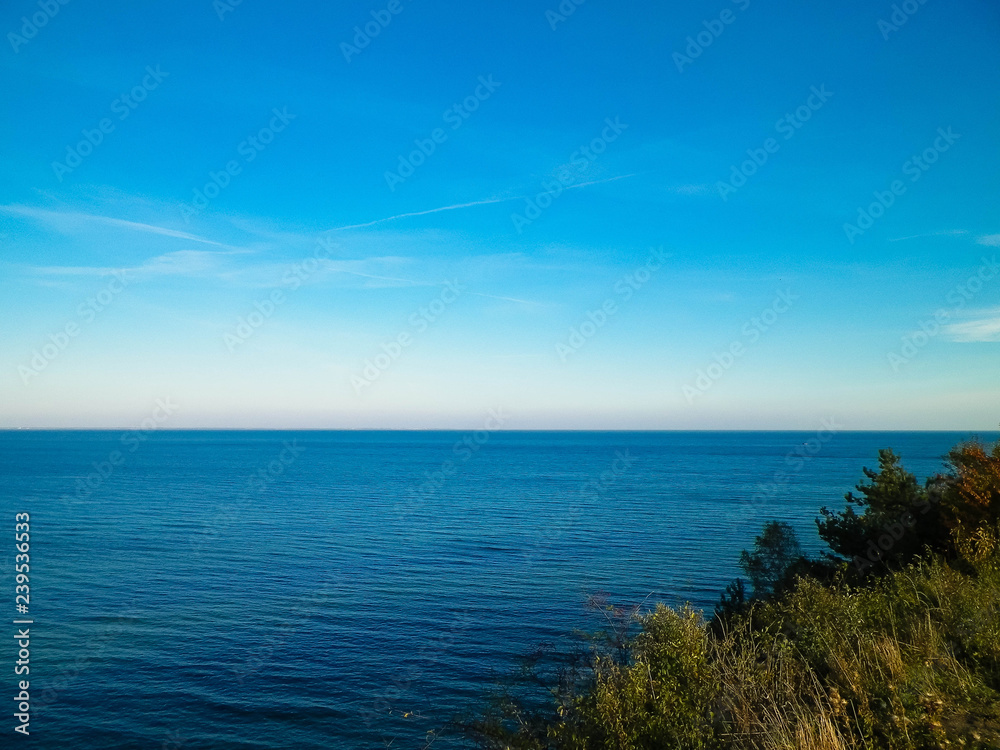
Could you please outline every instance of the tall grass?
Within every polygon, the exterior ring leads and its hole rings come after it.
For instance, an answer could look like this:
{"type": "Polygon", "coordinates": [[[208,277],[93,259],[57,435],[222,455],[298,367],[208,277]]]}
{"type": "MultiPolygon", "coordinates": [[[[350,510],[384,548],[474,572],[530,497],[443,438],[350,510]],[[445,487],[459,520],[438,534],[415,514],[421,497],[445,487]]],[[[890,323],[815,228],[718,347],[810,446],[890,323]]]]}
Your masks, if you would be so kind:
{"type": "MultiPolygon", "coordinates": [[[[999,492],[958,473],[965,486],[973,486],[977,526],[967,521],[949,524],[949,553],[926,549],[876,576],[858,577],[847,559],[831,564],[822,576],[792,574],[768,595],[732,607],[711,622],[690,608],[673,609],[660,605],[647,614],[606,608],[611,629],[574,654],[553,654],[547,669],[539,659],[483,713],[464,726],[481,748],[512,750],[924,750],[943,748],[1000,749],[1000,527],[995,513],[999,492]]],[[[788,571],[810,570],[791,562],[788,571]]],[[[943,508],[953,516],[957,502],[943,508]]],[[[940,489],[940,477],[927,485],[940,489]]],[[[1000,464],[1000,449],[992,453],[1000,464]]]]}

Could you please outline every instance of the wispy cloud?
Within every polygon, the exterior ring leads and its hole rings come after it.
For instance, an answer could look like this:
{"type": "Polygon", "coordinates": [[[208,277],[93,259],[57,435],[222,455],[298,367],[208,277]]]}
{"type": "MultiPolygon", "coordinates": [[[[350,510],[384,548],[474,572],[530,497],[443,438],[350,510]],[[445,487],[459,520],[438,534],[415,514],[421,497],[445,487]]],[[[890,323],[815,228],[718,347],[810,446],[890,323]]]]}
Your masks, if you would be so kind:
{"type": "MultiPolygon", "coordinates": [[[[529,196],[511,196],[513,197],[487,199],[459,204],[455,204],[422,211],[403,213],[363,223],[342,226],[327,230],[331,232],[372,227],[384,223],[402,219],[479,206],[488,205],[526,199],[529,196]]],[[[628,174],[579,184],[566,187],[566,190],[577,189],[624,179],[636,176],[636,174],[628,174]]]]}
{"type": "Polygon", "coordinates": [[[539,307],[552,306],[552,303],[546,303],[509,297],[477,292],[469,292],[469,294],[477,296],[515,303],[531,307],[539,307]]]}
{"type": "Polygon", "coordinates": [[[422,211],[414,212],[404,213],[363,223],[338,227],[328,230],[329,231],[338,231],[371,227],[380,224],[404,218],[420,216],[471,207],[506,202],[521,199],[516,197],[489,199],[461,204],[456,204],[422,211]]]}
{"type": "Polygon", "coordinates": [[[402,284],[408,286],[426,286],[428,283],[406,279],[391,277],[349,269],[346,262],[327,262],[326,264],[329,271],[346,274],[379,281],[390,282],[394,285],[402,284]]]}
{"type": "MultiPolygon", "coordinates": [[[[26,271],[45,277],[74,277],[83,276],[100,277],[123,271],[135,279],[147,279],[157,277],[181,276],[219,279],[236,286],[256,288],[271,288],[281,283],[293,264],[271,262],[234,265],[228,262],[228,256],[243,254],[238,251],[215,251],[183,250],[152,257],[137,266],[121,268],[98,266],[27,266],[26,271]]],[[[375,283],[366,286],[392,287],[397,286],[434,286],[437,282],[424,282],[388,275],[383,271],[407,264],[408,259],[390,256],[355,260],[320,260],[320,270],[313,275],[312,281],[317,282],[341,275],[361,278],[375,283]]]]}
{"type": "Polygon", "coordinates": [[[595,185],[600,184],[608,183],[637,176],[637,173],[622,175],[583,183],[566,187],[566,190],[578,189],[595,185]]]}
{"type": "MultiPolygon", "coordinates": [[[[46,276],[105,276],[123,270],[122,268],[87,266],[29,266],[25,269],[31,273],[46,276]]],[[[48,285],[52,282],[39,282],[44,285],[48,285]]]]}
{"type": "Polygon", "coordinates": [[[235,254],[231,252],[219,252],[188,250],[183,250],[160,255],[148,260],[140,266],[131,270],[138,274],[199,276],[218,271],[228,255],[235,254]]]}
{"type": "Polygon", "coordinates": [[[1000,308],[979,312],[977,319],[951,324],[945,327],[945,332],[952,341],[963,343],[1000,342],[1000,308]]]}
{"type": "Polygon", "coordinates": [[[679,195],[705,195],[711,192],[710,186],[703,184],[684,184],[674,186],[669,189],[672,193],[679,195]]]}
{"type": "Polygon", "coordinates": [[[982,245],[993,246],[1000,246],[1000,234],[994,234],[992,235],[987,235],[981,236],[977,239],[977,243],[982,245]]]}
{"type": "Polygon", "coordinates": [[[124,271],[135,277],[180,275],[185,276],[220,276],[223,268],[226,256],[241,254],[240,251],[212,251],[182,250],[153,257],[137,266],[121,268],[94,266],[28,266],[27,271],[44,276],[105,276],[115,272],[124,271]]]}
{"type": "Polygon", "coordinates": [[[945,230],[941,231],[921,234],[889,239],[890,242],[897,242],[921,238],[940,236],[950,236],[965,235],[969,233],[967,230],[945,230]]]}
{"type": "Polygon", "coordinates": [[[163,227],[77,211],[59,211],[12,204],[0,206],[0,212],[15,216],[19,216],[42,222],[62,232],[75,231],[84,225],[93,224],[116,227],[133,231],[169,237],[221,247],[229,247],[221,243],[188,233],[163,227]]]}

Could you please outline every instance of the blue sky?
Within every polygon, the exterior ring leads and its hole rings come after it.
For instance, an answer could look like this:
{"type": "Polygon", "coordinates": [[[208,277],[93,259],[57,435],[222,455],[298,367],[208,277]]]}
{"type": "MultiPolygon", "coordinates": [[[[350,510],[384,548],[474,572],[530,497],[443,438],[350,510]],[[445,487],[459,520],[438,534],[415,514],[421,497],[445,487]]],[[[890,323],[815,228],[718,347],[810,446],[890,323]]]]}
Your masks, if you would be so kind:
{"type": "Polygon", "coordinates": [[[501,407],[511,428],[818,429],[829,416],[852,429],[995,429],[1000,419],[1000,165],[999,8],[984,0],[912,2],[894,15],[893,3],[810,4],[753,0],[638,4],[530,2],[276,2],[68,3],[16,1],[0,15],[6,45],[0,52],[5,114],[0,123],[0,427],[133,427],[170,398],[169,427],[475,428],[501,407]]]}

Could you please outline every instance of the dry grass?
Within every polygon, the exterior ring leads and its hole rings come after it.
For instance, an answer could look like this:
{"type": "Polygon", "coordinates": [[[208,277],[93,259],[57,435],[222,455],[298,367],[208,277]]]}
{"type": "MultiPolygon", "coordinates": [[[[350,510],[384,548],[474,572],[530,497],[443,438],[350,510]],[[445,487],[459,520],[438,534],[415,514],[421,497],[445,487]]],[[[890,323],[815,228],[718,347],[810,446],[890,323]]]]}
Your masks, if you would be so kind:
{"type": "Polygon", "coordinates": [[[491,748],[611,750],[925,750],[949,748],[1000,749],[1000,547],[998,534],[982,534],[965,542],[967,555],[955,566],[934,559],[886,576],[877,584],[859,588],[804,579],[789,593],[729,621],[722,630],[711,629],[698,612],[661,607],[638,619],[641,633],[629,639],[625,649],[595,646],[591,656],[554,689],[555,711],[543,716],[510,703],[505,714],[477,726],[480,745],[491,748]]]}

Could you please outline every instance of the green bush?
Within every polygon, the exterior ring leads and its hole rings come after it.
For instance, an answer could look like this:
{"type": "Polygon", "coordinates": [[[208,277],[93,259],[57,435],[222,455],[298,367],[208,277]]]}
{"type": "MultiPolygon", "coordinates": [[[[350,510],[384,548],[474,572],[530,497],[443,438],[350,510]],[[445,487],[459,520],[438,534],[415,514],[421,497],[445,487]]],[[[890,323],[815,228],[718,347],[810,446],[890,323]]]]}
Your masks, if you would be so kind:
{"type": "Polygon", "coordinates": [[[651,613],[606,608],[612,628],[574,653],[552,652],[547,670],[538,659],[465,729],[481,748],[512,750],[927,750],[934,748],[1000,749],[1000,450],[969,444],[951,452],[952,470],[920,487],[891,451],[880,452],[880,472],[866,471],[867,479],[842,514],[825,511],[819,525],[831,549],[823,561],[805,560],[788,525],[771,521],[740,562],[754,587],[748,599],[742,581],[732,583],[710,624],[689,607],[674,611],[659,604],[651,613]],[[852,562],[887,532],[893,540],[879,560],[861,571],[852,562]],[[908,533],[898,537],[886,528],[897,519],[908,533]],[[915,524],[900,518],[927,507],[915,524]]]}

